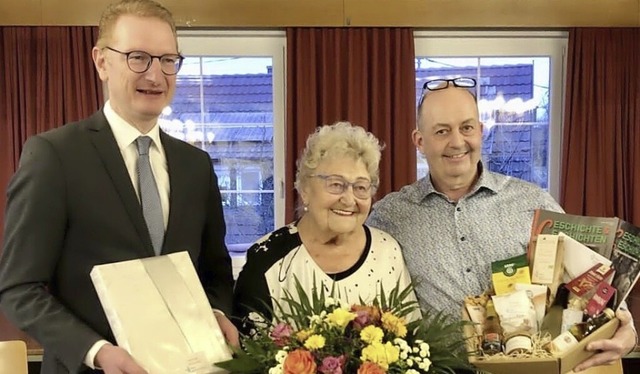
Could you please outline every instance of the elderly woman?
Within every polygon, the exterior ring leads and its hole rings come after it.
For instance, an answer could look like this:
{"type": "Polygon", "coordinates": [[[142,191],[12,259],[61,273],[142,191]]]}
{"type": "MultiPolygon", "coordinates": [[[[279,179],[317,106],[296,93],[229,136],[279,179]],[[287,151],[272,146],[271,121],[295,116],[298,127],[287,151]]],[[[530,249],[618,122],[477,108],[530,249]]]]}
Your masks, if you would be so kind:
{"type": "MultiPolygon", "coordinates": [[[[311,291],[314,285],[322,285],[327,293],[334,289],[334,297],[349,303],[356,303],[361,299],[368,303],[375,298],[381,286],[387,292],[395,288],[399,282],[401,290],[409,285],[410,280],[399,245],[388,233],[363,225],[369,213],[379,178],[379,164],[382,147],[376,137],[359,126],[354,126],[347,122],[340,122],[330,126],[322,126],[308,138],[305,149],[298,164],[295,186],[302,201],[302,215],[300,219],[269,234],[257,241],[247,252],[247,260],[237,280],[234,295],[234,313],[246,330],[249,313],[256,309],[267,317],[271,317],[268,305],[277,310],[271,299],[281,300],[286,291],[295,295],[295,278],[299,281],[305,290],[311,291]]],[[[414,313],[412,319],[419,317],[414,313]]]]}

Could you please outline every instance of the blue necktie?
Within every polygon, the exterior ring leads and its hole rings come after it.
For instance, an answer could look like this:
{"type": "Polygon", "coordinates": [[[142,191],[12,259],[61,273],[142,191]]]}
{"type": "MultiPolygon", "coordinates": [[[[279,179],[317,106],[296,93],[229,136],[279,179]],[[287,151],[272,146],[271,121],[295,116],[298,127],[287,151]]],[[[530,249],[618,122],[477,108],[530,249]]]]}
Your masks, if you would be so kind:
{"type": "Polygon", "coordinates": [[[160,255],[164,238],[164,223],[162,210],[159,193],[155,179],[152,172],[149,157],[149,149],[152,139],[147,136],[139,136],[136,140],[139,155],[137,163],[138,183],[141,203],[144,216],[150,236],[155,254],[160,255]]]}

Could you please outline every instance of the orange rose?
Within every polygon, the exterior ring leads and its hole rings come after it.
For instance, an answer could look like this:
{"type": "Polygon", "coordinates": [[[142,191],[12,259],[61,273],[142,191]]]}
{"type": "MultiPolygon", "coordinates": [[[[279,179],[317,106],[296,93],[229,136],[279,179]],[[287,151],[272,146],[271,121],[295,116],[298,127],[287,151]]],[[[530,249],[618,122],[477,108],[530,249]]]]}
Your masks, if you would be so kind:
{"type": "Polygon", "coordinates": [[[383,368],[376,364],[371,362],[364,362],[359,368],[357,372],[357,374],[385,374],[386,372],[383,368]]]}
{"type": "Polygon", "coordinates": [[[309,351],[298,349],[291,352],[287,355],[283,364],[283,370],[284,374],[315,374],[317,367],[313,355],[309,351]]]}

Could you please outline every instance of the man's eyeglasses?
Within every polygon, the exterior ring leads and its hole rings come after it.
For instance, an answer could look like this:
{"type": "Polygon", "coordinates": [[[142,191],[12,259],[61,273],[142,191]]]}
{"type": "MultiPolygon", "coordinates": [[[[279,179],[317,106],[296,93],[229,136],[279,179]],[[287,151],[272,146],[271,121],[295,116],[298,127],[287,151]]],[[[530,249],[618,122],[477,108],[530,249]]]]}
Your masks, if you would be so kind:
{"type": "Polygon", "coordinates": [[[180,69],[184,59],[184,57],[178,54],[166,54],[159,56],[155,56],[143,51],[137,51],[123,52],[110,47],[105,47],[105,48],[117,53],[124,55],[126,58],[127,64],[130,70],[136,73],[143,73],[149,70],[155,57],[159,60],[162,72],[167,75],[176,75],[180,69]]]}
{"type": "MultiPolygon", "coordinates": [[[[459,78],[447,79],[438,79],[430,80],[424,83],[422,95],[420,99],[418,104],[418,108],[421,108],[426,96],[427,91],[436,91],[448,88],[451,84],[455,87],[468,89],[475,88],[477,83],[475,79],[466,77],[457,77],[459,78]]],[[[475,99],[475,95],[473,92],[472,94],[475,99]]]]}
{"type": "Polygon", "coordinates": [[[329,175],[313,174],[309,177],[316,177],[322,179],[325,184],[325,190],[331,194],[338,195],[342,194],[351,186],[355,197],[359,199],[369,199],[375,192],[378,187],[367,180],[358,180],[352,183],[347,181],[344,177],[337,175],[329,175]]]}
{"type": "Polygon", "coordinates": [[[448,88],[451,84],[456,87],[463,88],[476,88],[476,80],[472,78],[464,77],[457,77],[459,78],[447,79],[438,79],[432,80],[425,82],[423,86],[423,90],[435,91],[448,88]]]}

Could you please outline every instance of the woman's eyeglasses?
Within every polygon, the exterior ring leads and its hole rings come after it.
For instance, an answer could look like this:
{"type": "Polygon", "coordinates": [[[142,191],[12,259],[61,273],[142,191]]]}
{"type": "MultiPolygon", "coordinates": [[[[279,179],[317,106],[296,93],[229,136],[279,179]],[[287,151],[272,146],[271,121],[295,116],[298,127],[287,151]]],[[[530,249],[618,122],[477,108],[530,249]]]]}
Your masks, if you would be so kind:
{"type": "Polygon", "coordinates": [[[352,183],[347,181],[344,177],[337,175],[331,175],[313,174],[309,176],[323,179],[325,186],[325,190],[331,194],[338,195],[342,194],[351,186],[355,197],[359,199],[369,199],[375,192],[377,187],[368,180],[357,180],[352,183]]]}

